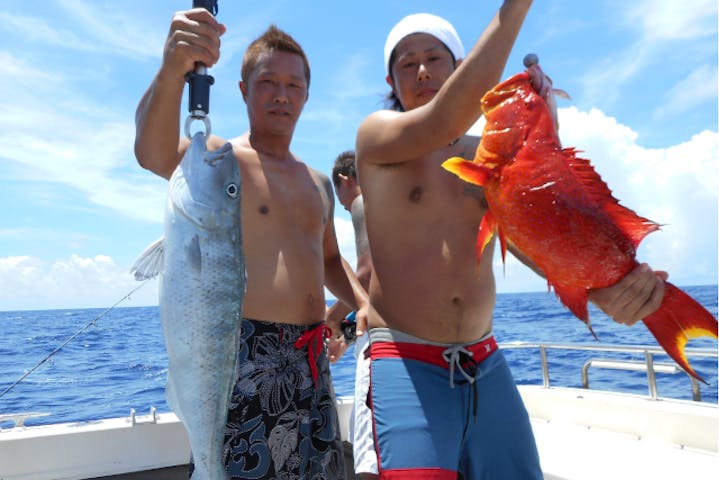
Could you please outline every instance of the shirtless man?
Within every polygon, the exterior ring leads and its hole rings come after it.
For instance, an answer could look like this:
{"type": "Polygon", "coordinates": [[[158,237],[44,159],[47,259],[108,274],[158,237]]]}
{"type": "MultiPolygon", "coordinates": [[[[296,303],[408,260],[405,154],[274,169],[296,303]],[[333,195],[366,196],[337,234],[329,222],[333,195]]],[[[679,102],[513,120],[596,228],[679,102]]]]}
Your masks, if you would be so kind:
{"type": "MultiPolygon", "coordinates": [[[[452,156],[473,157],[479,139],[463,135],[481,114],[479,98],[499,81],[508,56],[532,1],[528,0],[507,0],[463,61],[464,51],[453,27],[443,19],[427,14],[406,17],[391,30],[385,46],[387,80],[400,111],[383,110],[373,113],[360,125],[356,145],[359,181],[364,196],[366,225],[373,263],[370,290],[371,395],[380,478],[457,478],[458,472],[463,478],[540,479],[542,474],[528,416],[505,361],[492,336],[492,317],[496,294],[492,268],[493,244],[486,248],[478,268],[474,251],[479,224],[487,208],[481,188],[465,183],[439,167],[444,160],[452,156]],[[384,320],[389,328],[379,328],[384,320]]],[[[642,265],[614,286],[591,294],[590,298],[618,322],[631,324],[657,309],[663,296],[663,280],[642,265]]]]}
{"type": "MultiPolygon", "coordinates": [[[[242,174],[242,226],[247,275],[247,289],[244,303],[239,378],[233,394],[226,433],[225,466],[231,478],[273,478],[283,476],[298,478],[344,478],[344,464],[333,391],[324,347],[325,286],[344,302],[358,309],[359,318],[366,316],[367,296],[349,265],[340,256],[333,224],[334,199],[329,179],[300,161],[289,149],[294,129],[308,96],[310,69],[303,50],[290,36],[273,26],[249,46],[244,56],[239,87],[247,107],[250,131],[230,140],[242,174]],[[294,436],[296,443],[286,442],[294,436]]],[[[220,37],[226,28],[204,9],[195,9],[174,14],[160,69],[137,108],[135,152],[140,165],[168,179],[188,147],[189,140],[180,134],[180,106],[186,75],[197,61],[212,67],[219,58],[220,37]]],[[[211,135],[207,141],[208,150],[218,149],[226,140],[211,135]]]]}
{"type": "MultiPolygon", "coordinates": [[[[354,394],[354,400],[349,427],[349,439],[353,447],[354,472],[362,480],[372,480],[377,478],[377,457],[373,441],[371,413],[368,406],[369,380],[368,335],[364,334],[356,337],[354,352],[356,363],[354,394]]],[[[355,236],[357,260],[357,275],[364,288],[368,288],[371,274],[372,262],[366,233],[362,195],[356,176],[355,155],[354,151],[345,151],[338,156],[332,169],[332,179],[338,200],[351,215],[355,236]]],[[[331,362],[337,361],[349,345],[341,331],[340,324],[345,317],[349,318],[353,313],[344,303],[337,301],[327,313],[327,325],[336,333],[328,344],[331,362]]]]}

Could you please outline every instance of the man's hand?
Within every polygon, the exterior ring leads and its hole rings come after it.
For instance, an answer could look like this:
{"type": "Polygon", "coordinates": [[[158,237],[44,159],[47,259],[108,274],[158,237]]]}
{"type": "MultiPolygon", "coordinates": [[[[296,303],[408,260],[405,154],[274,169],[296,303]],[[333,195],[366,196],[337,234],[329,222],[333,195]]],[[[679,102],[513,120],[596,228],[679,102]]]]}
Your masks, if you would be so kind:
{"type": "Polygon", "coordinates": [[[559,96],[566,99],[570,98],[569,94],[563,90],[554,88],[552,80],[542,71],[538,64],[538,58],[536,54],[527,54],[524,59],[524,64],[529,75],[530,83],[536,91],[545,101],[551,115],[556,133],[559,129],[557,106],[555,96],[559,96]]]}
{"type": "Polygon", "coordinates": [[[348,348],[349,344],[345,342],[344,335],[341,334],[337,336],[333,334],[331,338],[329,339],[327,345],[330,363],[336,363],[344,354],[348,348]]]}
{"type": "Polygon", "coordinates": [[[355,320],[356,322],[356,328],[355,332],[356,336],[360,336],[364,335],[367,331],[368,317],[369,308],[371,308],[369,302],[363,305],[356,312],[355,320]]]}
{"type": "Polygon", "coordinates": [[[668,277],[667,272],[660,271],[654,272],[647,264],[641,264],[621,280],[612,286],[600,289],[590,289],[588,298],[599,308],[618,323],[632,325],[656,311],[659,307],[663,299],[665,287],[664,283],[668,277]]]}
{"type": "Polygon", "coordinates": [[[200,62],[209,67],[218,62],[220,54],[220,36],[225,33],[226,27],[217,21],[213,15],[204,8],[199,8],[186,11],[178,12],[173,16],[169,33],[164,47],[162,70],[173,73],[173,76],[183,76],[194,69],[195,62],[200,62]]]}

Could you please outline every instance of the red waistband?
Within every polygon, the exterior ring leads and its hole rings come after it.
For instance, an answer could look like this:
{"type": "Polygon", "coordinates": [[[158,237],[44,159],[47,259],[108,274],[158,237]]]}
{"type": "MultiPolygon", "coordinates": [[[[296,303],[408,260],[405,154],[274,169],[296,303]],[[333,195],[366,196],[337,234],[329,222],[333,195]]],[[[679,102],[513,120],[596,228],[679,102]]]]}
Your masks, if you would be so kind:
{"type": "MultiPolygon", "coordinates": [[[[443,352],[449,347],[416,343],[379,341],[370,343],[370,355],[372,359],[387,358],[399,358],[416,360],[446,368],[450,367],[443,356],[443,352]]],[[[475,362],[480,363],[498,348],[495,338],[493,336],[474,344],[464,346],[465,349],[471,352],[475,362]]]]}

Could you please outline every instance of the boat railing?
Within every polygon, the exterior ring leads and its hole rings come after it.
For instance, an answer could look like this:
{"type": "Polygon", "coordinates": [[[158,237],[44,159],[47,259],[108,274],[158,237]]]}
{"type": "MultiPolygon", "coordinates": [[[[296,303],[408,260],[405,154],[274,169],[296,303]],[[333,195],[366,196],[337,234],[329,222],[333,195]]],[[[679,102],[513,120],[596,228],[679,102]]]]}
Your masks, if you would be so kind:
{"type": "MultiPolygon", "coordinates": [[[[507,349],[538,349],[540,354],[543,382],[545,388],[550,388],[550,375],[548,358],[547,354],[548,350],[563,350],[643,354],[644,361],[593,358],[586,361],[582,368],[582,384],[583,388],[589,389],[589,368],[597,368],[646,372],[649,397],[654,400],[658,399],[658,395],[656,383],[656,373],[665,373],[674,374],[684,372],[690,381],[694,401],[701,401],[699,386],[697,380],[676,364],[654,362],[654,355],[667,355],[661,347],[656,346],[636,345],[589,344],[583,343],[546,343],[518,342],[503,342],[499,344],[500,348],[507,349]]],[[[716,349],[698,348],[686,348],[684,352],[687,358],[719,358],[719,353],[716,349]]]]}

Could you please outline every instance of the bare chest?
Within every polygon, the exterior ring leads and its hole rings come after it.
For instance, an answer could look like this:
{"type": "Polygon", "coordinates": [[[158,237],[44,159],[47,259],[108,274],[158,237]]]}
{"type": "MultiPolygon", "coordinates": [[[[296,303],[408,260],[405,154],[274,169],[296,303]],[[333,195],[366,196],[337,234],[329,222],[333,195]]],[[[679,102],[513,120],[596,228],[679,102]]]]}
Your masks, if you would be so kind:
{"type": "Polygon", "coordinates": [[[370,180],[372,192],[369,194],[382,203],[390,203],[406,209],[421,211],[434,211],[449,215],[461,212],[471,215],[476,214],[483,214],[486,209],[486,203],[482,188],[465,182],[440,167],[445,158],[429,158],[398,164],[374,166],[370,180]]]}
{"type": "Polygon", "coordinates": [[[297,229],[308,234],[315,234],[323,231],[329,215],[329,205],[327,195],[319,180],[309,173],[306,168],[290,168],[282,169],[251,166],[243,177],[242,194],[244,220],[249,220],[258,227],[291,230],[297,229]]]}

